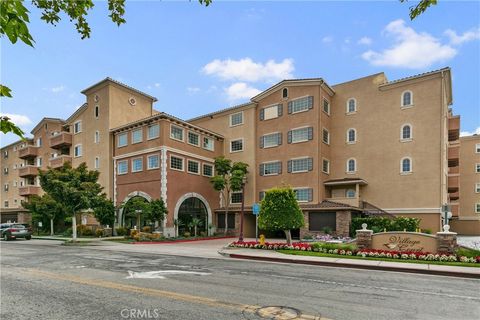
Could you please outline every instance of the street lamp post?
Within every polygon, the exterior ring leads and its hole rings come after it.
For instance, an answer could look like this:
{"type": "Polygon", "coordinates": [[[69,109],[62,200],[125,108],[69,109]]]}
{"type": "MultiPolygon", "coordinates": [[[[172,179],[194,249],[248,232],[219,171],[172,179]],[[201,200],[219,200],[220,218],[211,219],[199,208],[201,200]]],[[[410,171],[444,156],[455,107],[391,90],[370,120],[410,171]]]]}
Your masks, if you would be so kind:
{"type": "Polygon", "coordinates": [[[243,234],[244,216],[244,203],[245,195],[244,197],[245,191],[245,186],[247,179],[245,175],[242,180],[242,194],[241,211],[240,228],[239,241],[242,242],[243,240],[243,234]]]}

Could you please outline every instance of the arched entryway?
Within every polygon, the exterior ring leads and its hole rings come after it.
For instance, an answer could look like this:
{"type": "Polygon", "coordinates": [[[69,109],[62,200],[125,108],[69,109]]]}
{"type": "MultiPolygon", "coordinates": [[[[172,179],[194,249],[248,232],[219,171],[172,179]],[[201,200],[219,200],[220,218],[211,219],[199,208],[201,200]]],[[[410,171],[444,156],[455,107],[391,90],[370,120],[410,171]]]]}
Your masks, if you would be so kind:
{"type": "Polygon", "coordinates": [[[180,198],[177,203],[174,214],[174,219],[177,221],[178,235],[183,235],[187,232],[194,236],[196,231],[196,235],[207,235],[210,233],[209,226],[212,222],[211,211],[208,203],[204,197],[196,193],[189,193],[180,198]]]}
{"type": "Polygon", "coordinates": [[[148,222],[143,218],[142,220],[142,212],[127,212],[130,211],[134,211],[142,208],[129,208],[129,205],[135,202],[140,202],[142,201],[149,202],[153,199],[147,193],[140,191],[136,191],[131,193],[124,199],[122,203],[122,207],[119,211],[118,221],[120,225],[128,228],[132,228],[135,226],[140,229],[148,222]]]}

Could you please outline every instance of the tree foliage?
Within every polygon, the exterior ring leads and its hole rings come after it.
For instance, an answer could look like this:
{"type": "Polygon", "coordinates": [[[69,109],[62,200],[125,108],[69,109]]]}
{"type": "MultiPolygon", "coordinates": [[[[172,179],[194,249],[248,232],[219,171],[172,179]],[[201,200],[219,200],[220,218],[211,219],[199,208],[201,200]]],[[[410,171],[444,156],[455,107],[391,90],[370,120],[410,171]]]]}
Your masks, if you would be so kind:
{"type": "Polygon", "coordinates": [[[161,199],[152,200],[150,203],[145,198],[138,196],[132,198],[124,205],[124,209],[125,217],[133,218],[137,218],[137,224],[140,223],[140,216],[149,221],[153,222],[157,221],[159,222],[165,219],[165,217],[168,212],[165,205],[164,201],[161,199]]]}
{"type": "Polygon", "coordinates": [[[61,204],[56,201],[47,193],[41,196],[34,195],[30,197],[28,202],[22,201],[22,206],[31,212],[33,221],[40,221],[45,222],[45,226],[49,221],[50,227],[50,232],[52,236],[54,233],[53,227],[55,220],[59,220],[63,218],[65,214],[65,211],[61,204]]]}
{"type": "MultiPolygon", "coordinates": [[[[438,1],[436,0],[422,0],[417,3],[419,4],[410,7],[410,13],[409,15],[411,20],[413,20],[420,15],[426,11],[430,6],[435,5],[436,5],[438,1]]],[[[403,2],[408,2],[408,0],[400,0],[400,2],[405,3],[403,2]]]]}
{"type": "Polygon", "coordinates": [[[261,203],[261,207],[258,220],[259,228],[266,230],[273,231],[283,230],[285,232],[289,245],[291,242],[290,230],[300,228],[304,226],[304,217],[296,199],[295,192],[289,187],[282,187],[280,188],[274,188],[267,191],[264,198],[261,203]]]}
{"type": "Polygon", "coordinates": [[[228,230],[228,215],[231,193],[237,191],[241,191],[244,180],[248,172],[248,164],[241,162],[236,162],[232,164],[232,161],[222,156],[215,158],[214,166],[215,168],[215,175],[210,180],[211,183],[214,189],[222,194],[225,208],[225,235],[228,230]]]}
{"type": "Polygon", "coordinates": [[[115,207],[111,199],[107,199],[105,195],[102,194],[100,197],[97,197],[93,204],[94,210],[94,215],[96,219],[100,224],[105,225],[113,226],[115,221],[115,207]]]}
{"type": "Polygon", "coordinates": [[[152,200],[149,204],[150,208],[148,217],[147,218],[152,221],[159,221],[159,222],[164,220],[166,215],[168,211],[163,200],[161,199],[155,199],[157,200],[152,200]]]}

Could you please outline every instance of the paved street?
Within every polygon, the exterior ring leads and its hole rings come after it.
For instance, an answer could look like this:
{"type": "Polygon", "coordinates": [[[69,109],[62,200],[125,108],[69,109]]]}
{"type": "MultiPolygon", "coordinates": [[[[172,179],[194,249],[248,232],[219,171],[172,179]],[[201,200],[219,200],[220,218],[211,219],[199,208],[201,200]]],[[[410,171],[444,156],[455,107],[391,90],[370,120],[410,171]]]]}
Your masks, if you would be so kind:
{"type": "Polygon", "coordinates": [[[207,259],[187,255],[186,242],[177,248],[169,246],[170,254],[158,252],[161,245],[130,246],[118,245],[116,250],[102,246],[66,247],[55,241],[37,240],[1,242],[1,319],[229,319],[259,319],[271,317],[278,309],[258,309],[273,306],[288,307],[284,314],[285,319],[293,318],[295,313],[300,314],[299,319],[311,319],[315,316],[330,319],[477,319],[480,312],[480,280],[361,270],[257,262],[215,258],[212,252],[207,259]],[[183,256],[171,255],[176,251],[183,256]]]}

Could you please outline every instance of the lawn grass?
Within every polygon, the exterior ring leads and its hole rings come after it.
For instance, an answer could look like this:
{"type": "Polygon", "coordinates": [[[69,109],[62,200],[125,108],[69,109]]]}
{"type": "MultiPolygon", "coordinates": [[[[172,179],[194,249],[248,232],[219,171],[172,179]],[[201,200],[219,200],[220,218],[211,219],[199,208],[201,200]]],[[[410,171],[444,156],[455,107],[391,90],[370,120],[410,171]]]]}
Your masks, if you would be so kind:
{"type": "Polygon", "coordinates": [[[285,250],[283,249],[281,250],[277,250],[277,252],[285,254],[295,255],[312,256],[325,257],[332,258],[353,259],[368,260],[383,261],[394,262],[407,263],[426,264],[443,265],[452,266],[469,267],[480,268],[480,263],[449,262],[432,261],[416,260],[406,260],[400,259],[382,258],[370,257],[352,256],[333,254],[323,253],[319,252],[307,251],[285,250]]]}

